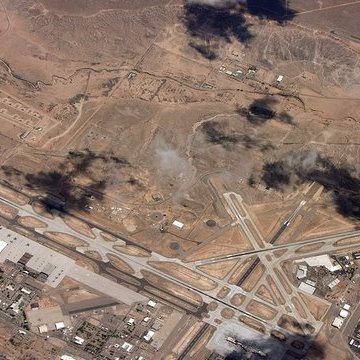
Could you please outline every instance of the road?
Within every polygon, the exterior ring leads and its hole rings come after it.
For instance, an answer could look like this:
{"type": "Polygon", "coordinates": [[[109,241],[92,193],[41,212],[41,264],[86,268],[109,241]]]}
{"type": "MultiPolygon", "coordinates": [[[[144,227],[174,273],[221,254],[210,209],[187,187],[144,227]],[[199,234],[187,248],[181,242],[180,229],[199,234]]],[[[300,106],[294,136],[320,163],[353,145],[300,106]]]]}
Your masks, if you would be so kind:
{"type": "MultiPolygon", "coordinates": [[[[243,204],[243,199],[239,194],[232,192],[222,194],[228,206],[230,216],[232,216],[241,227],[255,250],[263,247],[259,241],[263,241],[260,234],[260,233],[243,204]],[[245,221],[248,220],[251,224],[259,240],[258,242],[245,221]]],[[[305,325],[302,317],[299,313],[297,308],[293,304],[292,298],[294,295],[287,292],[282,282],[284,280],[278,276],[276,270],[278,270],[275,265],[273,260],[269,260],[263,253],[258,253],[258,258],[257,262],[262,264],[266,269],[265,273],[272,277],[273,280],[285,302],[281,313],[287,313],[287,309],[291,309],[294,317],[301,327],[305,335],[310,335],[309,331],[305,325]]],[[[318,331],[322,325],[316,320],[307,308],[300,297],[297,298],[307,315],[307,318],[318,331]]],[[[301,201],[300,204],[285,223],[287,227],[305,204],[305,201],[301,201]]],[[[286,280],[286,275],[282,277],[286,280]]],[[[258,265],[256,264],[253,269],[258,265]]]]}
{"type": "Polygon", "coordinates": [[[207,324],[204,324],[190,342],[185,349],[180,355],[177,360],[183,360],[194,346],[209,328],[209,324],[205,323],[207,324]]]}
{"type": "MultiPolygon", "coordinates": [[[[273,325],[268,324],[261,318],[252,314],[244,308],[236,307],[231,304],[230,299],[222,300],[217,298],[216,296],[219,289],[217,288],[211,291],[203,291],[182,281],[175,277],[154,268],[147,264],[151,261],[168,261],[169,259],[164,257],[159,254],[153,252],[150,257],[144,258],[122,254],[113,250],[114,243],[110,243],[103,240],[98,229],[94,228],[92,229],[95,234],[95,238],[90,238],[76,232],[67,225],[63,221],[59,216],[52,219],[44,218],[36,213],[29,204],[22,206],[4,198],[0,198],[0,202],[11,206],[17,209],[19,216],[31,216],[47,224],[47,228],[39,228],[34,231],[46,237],[46,232],[48,231],[65,233],[76,237],[84,241],[89,245],[89,249],[98,251],[105,259],[108,252],[119,257],[132,267],[135,271],[135,275],[140,279],[144,278],[140,270],[147,270],[157,275],[192,291],[200,296],[206,304],[215,301],[222,308],[231,308],[238,314],[244,315],[261,323],[269,330],[273,325]]],[[[79,281],[84,281],[90,286],[98,286],[100,278],[95,281],[88,279],[87,275],[84,276],[78,268],[76,272],[80,271],[79,276],[79,281]]],[[[207,276],[219,284],[224,286],[228,284],[208,275],[207,276]]],[[[182,265],[194,271],[194,265],[182,263],[182,265]]],[[[109,283],[109,290],[104,289],[106,295],[112,289],[109,283]]],[[[51,246],[52,240],[49,238],[48,246],[51,246]]],[[[247,293],[237,287],[238,292],[247,293]]],[[[215,318],[210,318],[210,321],[213,325],[215,318]]],[[[75,272],[74,276],[77,276],[75,272]]]]}
{"type": "MultiPolygon", "coordinates": [[[[280,316],[289,312],[289,309],[300,324],[304,324],[304,319],[299,315],[292,302],[293,295],[302,303],[295,288],[291,296],[287,293],[281,281],[275,274],[275,269],[286,278],[286,276],[281,267],[281,261],[300,256],[295,252],[300,246],[322,242],[326,242],[323,248],[305,254],[308,256],[328,251],[333,248],[339,250],[347,246],[334,247],[334,243],[339,240],[360,235],[360,230],[347,232],[314,238],[296,243],[277,245],[266,244],[266,248],[260,242],[264,241],[254,222],[249,215],[240,195],[235,193],[225,193],[223,197],[225,207],[234,221],[232,226],[240,226],[248,238],[254,249],[253,250],[191,263],[185,263],[178,259],[170,260],[190,270],[201,273],[217,283],[217,288],[209,291],[203,291],[177,278],[159,270],[155,269],[148,264],[149,261],[170,261],[154,251],[148,259],[124,254],[114,251],[113,247],[114,243],[105,242],[101,235],[101,230],[90,224],[96,238],[90,238],[76,232],[63,222],[59,216],[49,219],[42,217],[35,212],[30,204],[20,205],[1,197],[0,202],[11,206],[17,210],[19,216],[31,216],[46,223],[48,227],[44,229],[35,229],[35,232],[44,237],[46,231],[62,232],[76,237],[86,242],[87,246],[75,249],[82,253],[86,250],[97,250],[103,258],[102,264],[108,264],[107,253],[118,256],[134,269],[134,279],[138,279],[141,283],[141,289],[144,285],[141,270],[146,270],[187,289],[201,296],[205,303],[216,302],[219,310],[209,314],[210,318],[204,320],[208,323],[217,326],[215,321],[220,315],[221,309],[230,308],[238,315],[244,315],[263,324],[266,330],[276,329],[285,332],[276,325],[280,316]],[[199,270],[198,265],[209,263],[214,263],[228,259],[239,258],[246,258],[255,254],[259,257],[259,261],[265,266],[265,271],[258,283],[266,285],[265,275],[270,275],[278,288],[285,301],[285,305],[277,304],[271,306],[278,312],[274,319],[265,321],[260,317],[249,312],[246,307],[256,296],[256,301],[268,306],[268,303],[256,295],[256,288],[249,292],[244,291],[241,287],[229,284],[226,279],[221,280],[199,270]],[[242,294],[245,298],[244,302],[238,306],[231,305],[230,298],[235,294],[242,294]],[[218,298],[217,293],[224,285],[230,289],[229,295],[222,299],[218,298]],[[284,254],[278,257],[273,256],[273,252],[281,249],[288,250],[284,254]]],[[[73,276],[78,276],[78,280],[84,282],[90,286],[103,280],[101,273],[92,279],[88,279],[81,271],[76,271],[73,276]]],[[[306,321],[312,324],[315,328],[315,334],[323,324],[314,319],[304,306],[306,314],[306,321]]],[[[302,201],[286,221],[287,225],[291,223],[305,204],[302,201]]],[[[110,295],[112,292],[110,279],[108,284],[104,287],[103,292],[110,295]]],[[[118,245],[125,245],[125,241],[118,239],[118,245]]],[[[51,239],[47,245],[53,248],[51,239]]],[[[305,334],[308,331],[303,327],[305,334]]]]}

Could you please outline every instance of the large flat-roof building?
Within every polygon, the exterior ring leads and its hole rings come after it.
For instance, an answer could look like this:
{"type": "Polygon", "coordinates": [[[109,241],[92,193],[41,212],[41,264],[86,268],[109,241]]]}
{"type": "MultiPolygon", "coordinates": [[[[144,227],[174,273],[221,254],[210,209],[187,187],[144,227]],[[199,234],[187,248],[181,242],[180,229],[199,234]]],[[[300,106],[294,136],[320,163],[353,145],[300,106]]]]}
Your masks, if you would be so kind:
{"type": "Polygon", "coordinates": [[[56,288],[58,285],[66,275],[69,269],[75,264],[75,260],[68,257],[46,247],[6,228],[0,227],[0,263],[4,262],[8,260],[14,263],[18,263],[26,267],[26,269],[32,272],[45,275],[46,280],[46,284],[56,288]]]}

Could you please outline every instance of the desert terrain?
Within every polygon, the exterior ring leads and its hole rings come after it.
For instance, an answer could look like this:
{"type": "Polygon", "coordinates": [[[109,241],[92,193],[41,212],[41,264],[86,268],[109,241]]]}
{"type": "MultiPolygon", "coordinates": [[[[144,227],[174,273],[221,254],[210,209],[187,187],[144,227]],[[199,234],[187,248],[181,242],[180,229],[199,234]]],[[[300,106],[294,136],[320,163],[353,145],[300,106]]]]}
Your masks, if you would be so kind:
{"type": "MultiPolygon", "coordinates": [[[[329,315],[342,300],[338,297],[309,295],[297,286],[295,264],[299,259],[326,254],[345,256],[360,249],[360,28],[358,24],[359,1],[324,0],[263,1],[131,0],[0,0],[0,224],[73,259],[77,265],[143,296],[148,296],[197,318],[193,336],[176,345],[180,350],[174,358],[208,359],[209,353],[231,359],[232,352],[250,352],[245,334],[241,349],[233,349],[226,337],[240,338],[235,326],[254,336],[254,348],[264,349],[269,359],[276,359],[276,349],[281,346],[284,358],[325,359],[356,358],[347,345],[347,338],[332,329],[329,315]],[[333,352],[335,340],[326,343],[325,338],[339,339],[337,351],[333,352]]],[[[49,355],[43,345],[44,359],[49,355]]]]}

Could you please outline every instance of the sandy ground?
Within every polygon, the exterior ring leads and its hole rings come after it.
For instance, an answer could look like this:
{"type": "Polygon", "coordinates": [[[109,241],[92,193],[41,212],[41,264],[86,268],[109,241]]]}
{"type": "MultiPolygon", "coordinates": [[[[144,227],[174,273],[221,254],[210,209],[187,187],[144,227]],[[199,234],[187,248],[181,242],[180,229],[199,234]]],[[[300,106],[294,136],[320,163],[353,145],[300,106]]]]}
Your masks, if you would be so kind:
{"type": "Polygon", "coordinates": [[[197,267],[198,269],[203,271],[206,273],[219,279],[223,279],[234,267],[238,262],[238,260],[230,260],[226,261],[220,261],[213,264],[209,264],[201,265],[197,267]]]}
{"type": "Polygon", "coordinates": [[[0,196],[5,198],[16,203],[20,205],[25,205],[29,200],[26,196],[19,193],[11,189],[0,184],[0,196]]]}
{"type": "Polygon", "coordinates": [[[300,316],[304,319],[308,318],[307,317],[306,313],[298,298],[293,296],[291,300],[296,309],[300,316]]]}
{"type": "Polygon", "coordinates": [[[353,237],[355,238],[351,238],[339,240],[335,242],[335,246],[339,246],[354,245],[358,245],[360,240],[360,238],[358,237],[353,237]]]}
{"type": "Polygon", "coordinates": [[[118,241],[119,239],[116,237],[108,233],[102,232],[101,231],[101,235],[105,241],[114,242],[118,241]]]}
{"type": "Polygon", "coordinates": [[[265,329],[262,324],[255,320],[245,316],[241,315],[240,317],[239,315],[239,321],[245,324],[251,328],[262,333],[265,333],[265,329]]]}
{"type": "Polygon", "coordinates": [[[283,315],[282,315],[278,322],[278,325],[286,330],[299,335],[304,335],[304,334],[300,326],[295,319],[291,316],[285,314],[283,315]]]}
{"type": "Polygon", "coordinates": [[[88,244],[84,241],[71,235],[63,233],[57,232],[44,232],[44,235],[47,236],[53,240],[62,244],[66,246],[74,247],[78,247],[87,246],[88,244]]]}
{"type": "Polygon", "coordinates": [[[102,257],[100,253],[94,250],[88,250],[84,252],[84,255],[88,256],[93,259],[96,260],[102,260],[102,257]]]}
{"type": "Polygon", "coordinates": [[[231,289],[229,287],[223,286],[219,291],[216,296],[220,299],[224,299],[229,293],[231,289]]]}
{"type": "Polygon", "coordinates": [[[49,219],[54,219],[54,217],[52,213],[50,213],[42,203],[35,201],[33,202],[32,203],[32,207],[36,213],[40,215],[49,219]]]}
{"type": "Polygon", "coordinates": [[[15,208],[12,207],[2,203],[0,205],[0,215],[6,218],[7,219],[14,219],[16,216],[18,212],[15,208]]]}
{"type": "Polygon", "coordinates": [[[272,290],[276,297],[277,302],[283,305],[285,304],[285,301],[278,288],[274,281],[270,275],[269,274],[266,278],[267,281],[272,290]]]}
{"type": "Polygon", "coordinates": [[[254,300],[252,300],[248,305],[246,308],[247,310],[255,315],[260,317],[264,319],[265,320],[269,320],[273,319],[276,315],[277,311],[269,306],[266,305],[258,302],[254,300]]]}
{"type": "Polygon", "coordinates": [[[66,224],[75,231],[83,235],[87,236],[91,238],[95,238],[95,236],[87,224],[82,221],[71,216],[69,216],[63,215],[62,218],[65,223],[66,224]]]}
{"type": "Polygon", "coordinates": [[[26,227],[35,228],[46,228],[47,226],[47,224],[33,217],[29,216],[25,217],[20,217],[18,220],[19,224],[20,224],[26,227]]]}
{"type": "Polygon", "coordinates": [[[119,257],[115,255],[107,253],[107,256],[110,261],[110,263],[116,267],[118,269],[125,272],[132,274],[134,273],[134,269],[127,263],[119,257]]]}
{"type": "Polygon", "coordinates": [[[276,300],[272,297],[271,293],[268,288],[264,285],[261,285],[258,290],[257,289],[256,295],[262,299],[270,303],[271,304],[276,305],[276,300]]]}
{"type": "Polygon", "coordinates": [[[168,262],[158,262],[150,261],[149,265],[170,275],[188,284],[198,288],[202,290],[206,290],[207,291],[212,290],[218,286],[216,282],[194,271],[188,269],[183,266],[174,263],[168,262]]]}
{"type": "Polygon", "coordinates": [[[252,249],[251,245],[244,234],[236,226],[224,232],[208,242],[202,242],[201,246],[197,247],[194,251],[183,260],[187,261],[195,261],[212,257],[230,254],[252,249]]]}
{"type": "Polygon", "coordinates": [[[221,316],[225,319],[230,319],[234,317],[235,313],[235,311],[229,308],[225,308],[221,310],[221,316]]]}
{"type": "Polygon", "coordinates": [[[120,245],[115,245],[114,244],[113,249],[127,255],[142,257],[150,257],[151,255],[149,252],[141,248],[132,245],[118,246],[120,245]]]}
{"type": "Polygon", "coordinates": [[[245,296],[241,294],[235,294],[235,296],[234,294],[230,300],[231,304],[233,304],[235,306],[240,306],[244,300],[245,298],[245,296]]]}
{"type": "Polygon", "coordinates": [[[255,257],[250,257],[238,264],[237,266],[231,275],[229,279],[229,283],[232,284],[236,284],[246,272],[251,265],[255,259],[255,257]]]}
{"type": "Polygon", "coordinates": [[[284,288],[288,294],[291,294],[292,292],[291,286],[289,285],[288,281],[282,274],[278,269],[274,269],[274,271],[276,275],[279,279],[284,288]]]}
{"type": "Polygon", "coordinates": [[[256,285],[259,281],[265,269],[264,264],[263,266],[260,262],[251,273],[245,280],[241,285],[241,288],[245,290],[246,291],[251,291],[256,285]]]}
{"type": "MultiPolygon", "coordinates": [[[[147,251],[129,245],[115,249],[127,255],[144,256],[156,252],[170,259],[161,270],[205,291],[218,285],[204,275],[170,264],[172,257],[192,261],[253,249],[246,237],[232,221],[223,204],[223,193],[229,191],[240,193],[248,207],[250,215],[266,243],[303,199],[306,205],[278,240],[278,244],[292,243],[306,238],[353,229],[359,219],[357,205],[344,213],[336,200],[336,192],[330,189],[337,177],[342,184],[348,169],[358,183],[353,170],[359,159],[359,96],[358,25],[358,4],[340,4],[340,0],[309,1],[292,0],[290,4],[300,11],[293,20],[281,25],[251,16],[251,40],[245,44],[237,38],[237,21],[229,21],[225,37],[218,21],[208,21],[205,31],[206,47],[215,44],[214,57],[211,61],[199,52],[193,42],[200,41],[186,25],[186,15],[180,1],[171,1],[164,5],[160,0],[138,1],[88,1],[26,0],[18,2],[3,0],[0,12],[1,59],[0,64],[0,118],[1,122],[0,141],[1,178],[29,196],[22,195],[0,184],[0,196],[21,204],[28,203],[30,195],[58,195],[64,199],[67,209],[132,240],[147,251]],[[286,186],[266,187],[264,169],[272,162],[302,151],[318,152],[333,164],[332,170],[315,179],[317,188],[312,195],[308,184],[284,175],[286,186]],[[257,102],[266,102],[277,115],[271,119],[252,119],[249,112],[257,102]],[[257,67],[255,73],[240,80],[219,70],[223,64],[227,70],[241,69],[245,75],[251,65],[257,67]],[[177,229],[171,224],[175,218],[184,223],[184,229],[177,229]],[[331,186],[325,191],[323,177],[330,178],[331,186]],[[285,77],[280,84],[276,80],[280,73],[285,77]],[[158,212],[160,220],[151,216],[158,212]]],[[[228,282],[236,284],[251,263],[246,258],[242,265],[232,261],[202,266],[201,270],[220,279],[233,271],[228,282]]],[[[196,303],[202,302],[187,289],[146,272],[146,277],[171,294],[196,303]]],[[[62,233],[44,233],[53,240],[70,247],[85,246],[84,241],[62,233]]],[[[64,221],[81,234],[93,237],[91,230],[85,223],[67,217],[64,221]]],[[[260,264],[242,285],[248,291],[255,288],[263,268],[260,264]]],[[[127,264],[114,255],[110,260],[119,270],[132,271],[127,264]]],[[[41,204],[31,203],[35,210],[44,217],[53,217],[41,204]]],[[[1,206],[0,214],[9,220],[17,214],[1,206]]],[[[270,286],[281,304],[285,302],[270,277],[270,286]]],[[[358,238],[339,241],[338,246],[357,245],[358,238]]],[[[310,252],[319,249],[311,245],[300,248],[299,252],[310,252]]],[[[120,240],[103,232],[102,237],[111,243],[120,240]]],[[[278,274],[288,294],[292,293],[289,283],[278,274]]],[[[266,288],[259,288],[260,297],[269,298],[266,288]]],[[[22,219],[27,226],[37,226],[33,219],[22,219]]],[[[97,266],[83,259],[78,262],[87,267],[97,266]]],[[[321,317],[324,309],[311,311],[321,317]]],[[[113,275],[126,277],[112,268],[113,275]]]]}
{"type": "Polygon", "coordinates": [[[193,303],[197,305],[202,305],[202,300],[200,296],[194,293],[190,290],[186,288],[171,282],[163,279],[156,275],[148,271],[144,270],[142,272],[144,276],[150,283],[159,288],[162,288],[167,291],[180,298],[193,303]]]}
{"type": "Polygon", "coordinates": [[[297,253],[304,253],[311,252],[317,250],[318,250],[326,243],[322,242],[318,242],[320,243],[306,245],[299,248],[294,251],[297,253]]]}
{"type": "Polygon", "coordinates": [[[306,306],[309,310],[316,320],[321,320],[329,309],[330,305],[323,302],[319,300],[315,297],[300,293],[299,295],[304,302],[306,306]]]}

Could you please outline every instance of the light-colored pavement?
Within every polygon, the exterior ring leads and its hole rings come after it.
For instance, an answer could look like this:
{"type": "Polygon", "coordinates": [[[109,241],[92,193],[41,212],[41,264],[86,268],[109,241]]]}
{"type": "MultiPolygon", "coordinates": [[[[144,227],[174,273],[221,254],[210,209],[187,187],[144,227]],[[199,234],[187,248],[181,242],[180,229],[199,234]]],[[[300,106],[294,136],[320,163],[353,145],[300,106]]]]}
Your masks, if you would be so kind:
{"type": "MultiPolygon", "coordinates": [[[[277,322],[282,314],[289,313],[289,309],[301,325],[304,321],[296,311],[291,299],[294,295],[302,303],[301,299],[297,294],[297,290],[291,285],[294,294],[288,295],[280,279],[274,274],[274,267],[286,278],[280,265],[283,260],[299,256],[295,250],[304,245],[325,241],[326,243],[321,249],[307,253],[306,257],[334,249],[338,250],[346,247],[339,246],[335,247],[335,241],[360,235],[360,231],[351,231],[307,240],[296,243],[280,245],[272,245],[266,244],[263,248],[261,243],[263,240],[259,231],[248,213],[240,195],[235,193],[226,193],[224,196],[226,209],[234,220],[233,226],[240,226],[255,250],[242,252],[234,255],[240,258],[245,258],[256,254],[264,265],[266,270],[253,291],[247,292],[235,285],[230,284],[225,280],[220,280],[199,270],[197,266],[201,264],[218,262],[230,257],[221,257],[190,263],[184,263],[178,259],[171,259],[171,261],[180,264],[188,269],[202,274],[215,281],[218,285],[216,289],[209,291],[203,291],[182,281],[175,277],[155,269],[148,265],[148,261],[170,261],[156,252],[152,252],[150,257],[146,258],[127,255],[118,252],[113,249],[113,245],[125,245],[124,241],[120,239],[114,243],[107,242],[102,238],[100,229],[94,228],[92,230],[96,237],[92,238],[80,234],[72,229],[57,215],[52,219],[44,218],[36,213],[30,205],[21,206],[9,200],[0,198],[1,202],[16,208],[19,216],[31,216],[46,223],[48,227],[34,229],[38,233],[43,235],[46,231],[60,232],[74,236],[86,242],[88,245],[75,249],[83,254],[87,250],[95,250],[100,253],[104,262],[108,261],[106,254],[110,253],[119,257],[127,263],[134,269],[136,278],[142,278],[141,270],[147,270],[166,279],[176,283],[198,294],[207,303],[215,301],[219,304],[217,310],[209,313],[210,317],[206,321],[216,326],[216,319],[221,319],[221,310],[229,306],[239,315],[245,315],[258,321],[264,325],[267,330],[278,329],[277,322]],[[278,313],[273,320],[265,321],[261,318],[248,312],[246,308],[252,299],[269,306],[268,303],[256,295],[257,288],[264,283],[269,289],[264,276],[270,274],[285,300],[286,304],[273,306],[278,313]],[[230,301],[231,297],[237,293],[244,295],[245,299],[241,306],[234,307],[230,301]],[[217,293],[222,286],[227,286],[231,291],[223,300],[217,299],[217,293]],[[280,249],[287,249],[286,253],[277,258],[271,253],[280,249]],[[251,229],[247,225],[251,223],[251,229]]],[[[115,289],[114,285],[118,284],[97,274],[93,277],[88,275],[81,267],[75,266],[72,277],[92,287],[99,283],[104,282],[97,290],[121,300],[122,292],[120,288],[115,289]]],[[[304,305],[306,315],[306,321],[311,323],[317,331],[321,327],[322,323],[315,320],[304,305]]],[[[300,203],[289,218],[289,224],[294,219],[305,203],[300,203]]]]}

